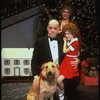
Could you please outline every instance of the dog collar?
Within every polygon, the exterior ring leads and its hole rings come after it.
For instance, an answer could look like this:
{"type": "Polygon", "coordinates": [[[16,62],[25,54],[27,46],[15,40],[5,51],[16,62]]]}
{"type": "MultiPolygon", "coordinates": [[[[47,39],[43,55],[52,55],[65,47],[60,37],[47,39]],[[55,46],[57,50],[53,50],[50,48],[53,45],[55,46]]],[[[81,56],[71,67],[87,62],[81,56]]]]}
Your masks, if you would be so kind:
{"type": "Polygon", "coordinates": [[[47,79],[41,74],[40,75],[40,79],[45,80],[47,79]]]}

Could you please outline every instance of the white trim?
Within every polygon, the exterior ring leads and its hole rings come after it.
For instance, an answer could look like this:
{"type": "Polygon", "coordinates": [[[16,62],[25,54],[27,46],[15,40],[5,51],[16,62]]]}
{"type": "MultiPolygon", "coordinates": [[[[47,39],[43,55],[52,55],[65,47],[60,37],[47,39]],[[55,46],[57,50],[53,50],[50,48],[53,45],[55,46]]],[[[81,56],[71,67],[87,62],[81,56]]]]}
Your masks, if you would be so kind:
{"type": "Polygon", "coordinates": [[[78,55],[67,55],[65,56],[72,57],[78,57],[78,55]]]}
{"type": "Polygon", "coordinates": [[[72,52],[73,51],[75,50],[70,44],[69,48],[72,52]]]}
{"type": "Polygon", "coordinates": [[[78,38],[74,38],[73,40],[67,43],[68,47],[72,42],[77,41],[78,41],[78,38]]]}

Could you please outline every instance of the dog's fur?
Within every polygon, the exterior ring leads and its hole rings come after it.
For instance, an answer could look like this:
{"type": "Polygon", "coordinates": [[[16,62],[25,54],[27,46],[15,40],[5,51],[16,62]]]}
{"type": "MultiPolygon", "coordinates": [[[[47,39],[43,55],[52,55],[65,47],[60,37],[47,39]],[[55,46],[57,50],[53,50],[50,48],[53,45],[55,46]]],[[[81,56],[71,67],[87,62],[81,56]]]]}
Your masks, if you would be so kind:
{"type": "Polygon", "coordinates": [[[56,78],[58,77],[59,73],[58,69],[58,65],[52,62],[48,62],[44,64],[43,64],[41,68],[42,68],[41,73],[38,79],[38,88],[35,88],[32,86],[29,91],[27,96],[27,100],[49,100],[47,99],[52,100],[53,100],[53,95],[56,90],[56,78]]]}

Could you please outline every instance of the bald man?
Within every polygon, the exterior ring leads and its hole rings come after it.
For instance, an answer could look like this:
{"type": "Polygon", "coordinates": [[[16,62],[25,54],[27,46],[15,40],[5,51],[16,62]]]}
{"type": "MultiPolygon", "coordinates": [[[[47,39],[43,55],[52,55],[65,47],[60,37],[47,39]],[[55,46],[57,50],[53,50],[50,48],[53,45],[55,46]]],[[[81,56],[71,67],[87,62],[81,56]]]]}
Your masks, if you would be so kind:
{"type": "MultiPolygon", "coordinates": [[[[64,37],[60,35],[62,34],[58,34],[59,28],[59,22],[57,20],[53,19],[51,20],[50,20],[47,27],[47,31],[48,31],[47,35],[42,37],[35,42],[34,50],[33,55],[31,62],[31,67],[32,73],[34,77],[34,79],[35,81],[37,77],[38,79],[38,75],[39,75],[41,70],[40,69],[42,64],[46,63],[47,62],[52,61],[57,63],[60,64],[64,57],[63,48],[63,41],[64,43],[63,38],[64,37]]],[[[73,60],[74,64],[74,65],[79,63],[77,58],[74,62],[73,60]]],[[[60,100],[56,98],[56,99],[53,100],[60,100]]]]}
{"type": "Polygon", "coordinates": [[[59,26],[59,22],[57,20],[53,19],[48,23],[47,30],[48,32],[46,36],[44,36],[37,40],[36,41],[34,46],[34,50],[33,55],[31,62],[31,67],[33,76],[35,76],[35,77],[40,74],[40,69],[41,65],[49,61],[53,61],[59,64],[60,64],[64,56],[63,49],[63,39],[60,35],[60,33],[58,36],[59,26]]]}

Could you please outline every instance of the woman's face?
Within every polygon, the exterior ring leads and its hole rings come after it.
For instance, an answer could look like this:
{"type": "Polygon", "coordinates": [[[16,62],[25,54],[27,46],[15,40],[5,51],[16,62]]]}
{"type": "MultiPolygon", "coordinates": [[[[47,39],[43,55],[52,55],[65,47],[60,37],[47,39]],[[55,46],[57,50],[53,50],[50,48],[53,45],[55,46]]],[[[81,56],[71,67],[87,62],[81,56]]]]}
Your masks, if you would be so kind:
{"type": "Polygon", "coordinates": [[[65,31],[65,35],[64,36],[68,39],[66,40],[70,40],[69,41],[73,39],[73,35],[68,31],[65,31]]]}
{"type": "Polygon", "coordinates": [[[62,14],[62,18],[65,19],[69,19],[70,13],[68,9],[63,9],[62,14]]]}

